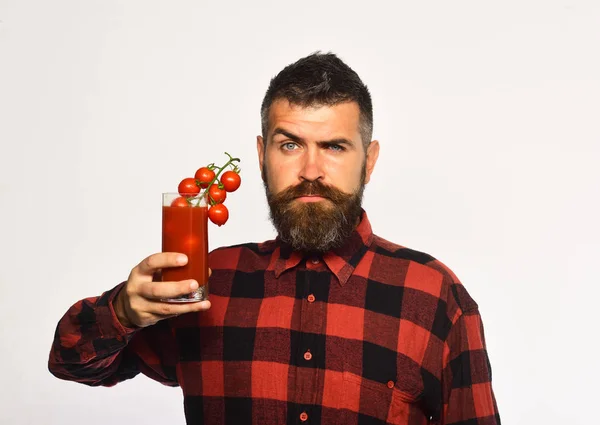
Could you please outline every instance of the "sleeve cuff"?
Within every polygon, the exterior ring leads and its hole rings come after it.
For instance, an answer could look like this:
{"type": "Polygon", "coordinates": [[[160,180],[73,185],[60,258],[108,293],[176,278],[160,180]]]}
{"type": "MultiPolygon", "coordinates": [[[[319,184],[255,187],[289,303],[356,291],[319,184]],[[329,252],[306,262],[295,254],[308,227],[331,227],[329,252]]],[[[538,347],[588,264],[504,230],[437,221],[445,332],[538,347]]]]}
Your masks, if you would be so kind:
{"type": "Polygon", "coordinates": [[[98,319],[98,324],[103,338],[114,338],[120,341],[124,340],[127,341],[141,328],[134,328],[126,327],[119,321],[114,308],[113,303],[120,290],[125,286],[126,282],[122,282],[114,288],[104,293],[100,298],[102,299],[106,299],[106,304],[102,303],[98,306],[98,311],[96,312],[98,319]]]}

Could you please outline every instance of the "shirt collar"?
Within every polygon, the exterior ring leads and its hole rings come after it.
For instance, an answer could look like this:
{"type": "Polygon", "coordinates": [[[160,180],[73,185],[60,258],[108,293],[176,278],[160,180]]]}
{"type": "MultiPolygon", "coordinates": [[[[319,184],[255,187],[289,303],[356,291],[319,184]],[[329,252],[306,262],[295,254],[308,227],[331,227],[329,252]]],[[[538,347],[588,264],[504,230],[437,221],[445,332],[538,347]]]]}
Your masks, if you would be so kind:
{"type": "MultiPolygon", "coordinates": [[[[373,240],[373,234],[371,226],[365,211],[363,209],[360,223],[343,245],[323,254],[322,258],[331,272],[335,275],[342,286],[344,285],[352,274],[355,268],[369,248],[373,240]]],[[[295,251],[287,244],[277,238],[275,250],[273,252],[269,266],[275,273],[277,279],[284,272],[297,266],[305,257],[302,253],[295,251]]]]}

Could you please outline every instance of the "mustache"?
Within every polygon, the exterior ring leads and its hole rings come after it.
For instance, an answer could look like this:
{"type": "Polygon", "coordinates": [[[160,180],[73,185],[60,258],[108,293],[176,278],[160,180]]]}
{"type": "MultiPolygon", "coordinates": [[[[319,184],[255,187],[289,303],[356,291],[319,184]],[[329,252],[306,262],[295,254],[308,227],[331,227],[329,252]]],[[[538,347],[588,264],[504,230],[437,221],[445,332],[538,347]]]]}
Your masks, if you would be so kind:
{"type": "Polygon", "coordinates": [[[279,193],[273,196],[279,202],[290,202],[299,197],[306,196],[319,196],[330,200],[335,203],[339,203],[347,201],[352,195],[345,193],[334,187],[323,184],[320,180],[310,181],[305,180],[297,185],[288,187],[279,193]]]}

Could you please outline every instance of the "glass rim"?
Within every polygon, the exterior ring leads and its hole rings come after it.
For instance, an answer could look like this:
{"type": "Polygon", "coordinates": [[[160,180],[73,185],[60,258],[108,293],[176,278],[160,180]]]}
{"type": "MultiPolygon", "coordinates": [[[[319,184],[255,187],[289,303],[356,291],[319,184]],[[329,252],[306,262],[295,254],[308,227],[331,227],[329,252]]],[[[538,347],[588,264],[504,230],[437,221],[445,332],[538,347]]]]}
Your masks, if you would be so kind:
{"type": "Polygon", "coordinates": [[[190,197],[194,197],[198,196],[203,189],[200,192],[196,193],[183,193],[172,191],[174,192],[161,192],[162,195],[173,195],[190,197]]]}
{"type": "Polygon", "coordinates": [[[161,195],[163,206],[167,206],[178,198],[182,197],[189,201],[187,203],[191,202],[198,205],[193,206],[208,206],[208,196],[205,194],[204,196],[200,196],[199,197],[200,193],[190,193],[170,192],[162,192],[161,195]]]}

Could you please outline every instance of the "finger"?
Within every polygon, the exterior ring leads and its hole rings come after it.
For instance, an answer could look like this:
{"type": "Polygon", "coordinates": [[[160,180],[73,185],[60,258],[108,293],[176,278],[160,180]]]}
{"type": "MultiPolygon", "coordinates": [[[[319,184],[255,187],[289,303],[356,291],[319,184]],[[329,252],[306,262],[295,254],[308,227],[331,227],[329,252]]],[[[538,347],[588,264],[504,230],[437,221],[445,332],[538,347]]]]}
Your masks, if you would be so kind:
{"type": "Polygon", "coordinates": [[[188,280],[171,282],[148,282],[140,285],[139,294],[146,299],[157,300],[168,298],[173,298],[187,295],[198,289],[198,282],[192,279],[188,280]]]}
{"type": "Polygon", "coordinates": [[[146,276],[152,276],[157,270],[168,267],[176,267],[185,265],[187,262],[187,256],[184,254],[172,252],[166,252],[164,253],[158,253],[151,255],[142,261],[134,270],[136,270],[138,274],[146,276]]]}
{"type": "Polygon", "coordinates": [[[204,311],[210,309],[211,305],[210,301],[205,300],[203,301],[188,303],[178,303],[156,302],[152,302],[148,307],[148,312],[160,317],[162,319],[177,316],[188,313],[204,311]]]}

